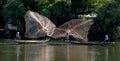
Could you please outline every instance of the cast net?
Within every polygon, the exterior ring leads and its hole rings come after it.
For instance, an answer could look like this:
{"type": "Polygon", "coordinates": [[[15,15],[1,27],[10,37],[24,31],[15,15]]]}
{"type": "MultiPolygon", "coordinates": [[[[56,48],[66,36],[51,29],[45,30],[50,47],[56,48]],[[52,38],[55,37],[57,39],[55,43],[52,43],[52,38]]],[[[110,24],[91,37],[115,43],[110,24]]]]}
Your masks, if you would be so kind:
{"type": "Polygon", "coordinates": [[[77,19],[73,19],[69,21],[55,29],[54,34],[51,36],[55,38],[59,38],[66,37],[68,35],[73,37],[77,40],[81,40],[83,42],[87,42],[88,38],[87,40],[88,31],[90,27],[93,22],[92,20],[85,20],[77,19]]]}
{"type": "Polygon", "coordinates": [[[28,10],[25,16],[25,20],[26,28],[25,36],[29,38],[37,38],[47,36],[51,36],[54,32],[54,30],[56,27],[48,18],[37,13],[29,10],[29,12],[28,10]]]}

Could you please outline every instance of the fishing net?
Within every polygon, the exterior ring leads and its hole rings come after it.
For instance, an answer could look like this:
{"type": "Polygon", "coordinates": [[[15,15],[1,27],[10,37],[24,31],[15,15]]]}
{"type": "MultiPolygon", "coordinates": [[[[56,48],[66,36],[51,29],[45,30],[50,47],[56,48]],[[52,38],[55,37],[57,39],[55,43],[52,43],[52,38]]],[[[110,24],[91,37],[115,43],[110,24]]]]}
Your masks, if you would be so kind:
{"type": "Polygon", "coordinates": [[[25,36],[29,38],[36,38],[43,37],[47,35],[47,36],[51,36],[54,32],[54,30],[56,27],[48,18],[37,13],[29,10],[28,12],[27,10],[25,17],[26,31],[25,36]]]}
{"type": "Polygon", "coordinates": [[[93,23],[92,20],[84,20],[78,19],[75,19],[71,20],[62,25],[55,29],[54,34],[51,36],[55,38],[59,38],[66,37],[68,35],[73,37],[77,40],[80,40],[84,42],[87,42],[88,39],[87,38],[88,31],[92,23],[93,23]]]}
{"type": "Polygon", "coordinates": [[[56,39],[67,37],[66,36],[66,31],[65,30],[60,28],[56,28],[54,31],[54,34],[51,36],[56,39]]]}
{"type": "Polygon", "coordinates": [[[69,21],[58,27],[59,28],[66,30],[73,28],[74,26],[79,24],[84,20],[77,19],[73,19],[69,21]]]}
{"type": "Polygon", "coordinates": [[[88,32],[90,27],[93,23],[92,20],[86,20],[88,21],[84,21],[79,24],[74,26],[71,30],[72,30],[71,33],[71,34],[75,39],[80,40],[84,42],[87,42],[88,40],[88,32]]]}
{"type": "Polygon", "coordinates": [[[71,29],[72,28],[76,25],[80,23],[81,22],[80,19],[73,19],[69,21],[60,26],[56,28],[53,35],[52,36],[52,37],[58,39],[56,38],[61,38],[66,37],[67,30],[71,29]]]}

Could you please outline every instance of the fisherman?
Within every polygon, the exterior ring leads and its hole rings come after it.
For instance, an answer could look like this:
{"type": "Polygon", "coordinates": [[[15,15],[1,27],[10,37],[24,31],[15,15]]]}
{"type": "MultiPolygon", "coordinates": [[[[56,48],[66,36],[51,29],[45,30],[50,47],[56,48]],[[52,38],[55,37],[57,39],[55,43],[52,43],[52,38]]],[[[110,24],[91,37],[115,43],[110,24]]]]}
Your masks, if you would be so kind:
{"type": "Polygon", "coordinates": [[[18,31],[16,34],[16,39],[19,40],[20,40],[20,33],[18,31]]]}
{"type": "Polygon", "coordinates": [[[70,42],[69,37],[69,33],[66,33],[66,42],[70,42]]]}
{"type": "Polygon", "coordinates": [[[104,42],[109,42],[109,37],[110,36],[106,35],[105,36],[104,42]]]}

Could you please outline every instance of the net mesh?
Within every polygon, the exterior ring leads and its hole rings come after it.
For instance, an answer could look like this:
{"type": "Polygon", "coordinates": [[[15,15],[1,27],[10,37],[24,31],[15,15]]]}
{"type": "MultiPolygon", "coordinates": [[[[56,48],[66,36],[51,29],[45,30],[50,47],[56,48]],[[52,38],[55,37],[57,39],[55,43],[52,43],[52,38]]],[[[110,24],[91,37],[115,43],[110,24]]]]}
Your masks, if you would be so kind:
{"type": "Polygon", "coordinates": [[[52,37],[58,39],[56,38],[61,38],[66,37],[67,30],[74,28],[73,27],[83,21],[80,21],[80,19],[73,19],[69,21],[60,26],[56,28],[53,35],[52,36],[52,37]]]}
{"type": "Polygon", "coordinates": [[[90,27],[93,23],[92,20],[86,20],[88,21],[84,21],[79,24],[75,26],[70,30],[72,30],[71,35],[74,37],[76,38],[74,39],[81,40],[84,42],[87,42],[88,40],[88,32],[90,27]]]}
{"type": "Polygon", "coordinates": [[[29,10],[28,12],[27,10],[25,17],[26,31],[25,36],[29,38],[35,38],[44,37],[45,35],[50,36],[54,33],[54,30],[56,27],[48,18],[37,13],[29,10]]]}
{"type": "Polygon", "coordinates": [[[89,27],[90,29],[91,24],[93,24],[93,21],[91,20],[75,19],[73,19],[56,28],[56,27],[48,18],[37,13],[29,10],[28,12],[27,10],[25,17],[26,31],[25,36],[29,38],[37,38],[46,36],[50,36],[57,39],[60,38],[66,38],[67,36],[68,35],[74,37],[74,39],[84,41],[82,42],[87,42],[88,38],[87,38],[89,27]]]}
{"type": "Polygon", "coordinates": [[[67,37],[65,36],[68,35],[73,37],[77,40],[81,40],[83,42],[87,42],[88,39],[87,38],[88,31],[90,27],[91,24],[93,23],[92,20],[85,20],[77,19],[73,19],[67,22],[55,29],[54,34],[53,33],[52,37],[57,38],[67,37]]]}

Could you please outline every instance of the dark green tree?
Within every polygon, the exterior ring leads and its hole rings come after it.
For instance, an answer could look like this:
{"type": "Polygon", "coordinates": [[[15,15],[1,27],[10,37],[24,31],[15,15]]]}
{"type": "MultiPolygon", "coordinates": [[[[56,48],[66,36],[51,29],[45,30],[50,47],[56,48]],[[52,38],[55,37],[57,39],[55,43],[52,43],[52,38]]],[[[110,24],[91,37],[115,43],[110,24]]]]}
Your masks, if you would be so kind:
{"type": "Polygon", "coordinates": [[[54,19],[54,23],[57,25],[60,25],[69,20],[73,17],[71,14],[71,9],[70,5],[66,2],[65,1],[62,1],[58,2],[54,4],[52,4],[54,5],[49,8],[51,14],[50,17],[53,21],[54,19]]]}
{"type": "Polygon", "coordinates": [[[25,11],[29,10],[36,11],[34,12],[39,11],[40,6],[39,8],[39,6],[43,4],[44,4],[44,0],[20,0],[24,7],[25,7],[25,11]]]}
{"type": "Polygon", "coordinates": [[[96,26],[100,27],[101,28],[101,32],[105,34],[108,34],[110,37],[112,41],[114,37],[114,35],[115,35],[117,31],[116,32],[116,27],[119,23],[120,25],[120,4],[116,1],[118,0],[110,0],[112,1],[108,0],[110,1],[108,2],[101,7],[98,11],[97,13],[98,15],[95,21],[96,26]]]}
{"type": "Polygon", "coordinates": [[[74,12],[74,13],[78,15],[79,14],[88,14],[94,11],[95,6],[98,4],[96,0],[71,0],[72,4],[72,9],[74,12]]]}
{"type": "MultiPolygon", "coordinates": [[[[25,9],[21,2],[18,0],[14,0],[10,1],[12,0],[7,0],[7,2],[3,5],[2,14],[4,16],[4,20],[5,20],[7,24],[8,20],[10,22],[14,25],[19,26],[18,23],[19,21],[21,24],[22,25],[24,25],[24,17],[25,13],[24,9],[25,9]]],[[[25,26],[23,26],[23,27],[24,27],[25,26]]]]}

